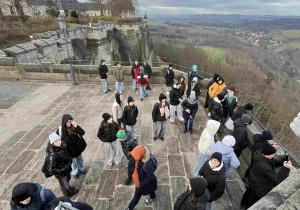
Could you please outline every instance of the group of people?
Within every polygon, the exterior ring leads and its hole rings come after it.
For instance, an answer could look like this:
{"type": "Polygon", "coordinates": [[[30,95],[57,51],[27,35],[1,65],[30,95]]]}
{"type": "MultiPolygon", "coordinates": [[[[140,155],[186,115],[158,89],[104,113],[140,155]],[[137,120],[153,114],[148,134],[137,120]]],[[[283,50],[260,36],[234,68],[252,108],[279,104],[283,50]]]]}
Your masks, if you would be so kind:
{"type": "MultiPolygon", "coordinates": [[[[244,149],[248,146],[248,136],[247,125],[251,124],[252,120],[249,112],[253,109],[253,105],[249,103],[244,106],[237,106],[237,99],[234,95],[235,87],[231,86],[227,88],[223,78],[216,73],[208,85],[208,92],[205,104],[211,117],[201,135],[198,143],[199,157],[193,172],[194,177],[189,179],[189,184],[187,190],[179,196],[174,205],[174,209],[178,210],[195,209],[199,210],[204,209],[208,210],[213,209],[214,202],[222,196],[225,190],[226,179],[230,177],[233,171],[240,166],[239,157],[244,149]],[[224,129],[222,141],[216,141],[216,135],[223,125],[224,129]]],[[[159,164],[155,157],[145,145],[139,145],[136,132],[136,125],[139,112],[132,96],[128,96],[126,106],[122,94],[123,82],[125,73],[119,61],[118,68],[122,73],[115,72],[115,76],[120,79],[123,74],[123,80],[116,81],[116,89],[115,100],[112,106],[112,114],[106,113],[102,115],[103,120],[100,125],[97,136],[104,144],[106,155],[106,169],[112,169],[114,165],[118,168],[121,163],[121,148],[128,161],[128,167],[127,178],[123,184],[128,185],[133,182],[135,186],[135,195],[125,210],[132,210],[138,203],[142,195],[146,196],[144,203],[149,204],[157,198],[155,192],[158,186],[155,172],[159,164]]],[[[75,179],[86,173],[82,155],[87,145],[83,137],[85,132],[75,121],[71,115],[65,113],[62,118],[62,123],[55,133],[49,134],[49,142],[46,150],[47,154],[42,169],[46,177],[55,176],[65,197],[57,198],[51,190],[43,189],[38,183],[22,183],[15,186],[10,204],[12,209],[55,209],[61,203],[80,209],[93,209],[87,204],[71,201],[68,197],[78,193],[78,189],[70,186],[71,173],[75,179]]],[[[188,74],[188,85],[185,84],[185,78],[180,75],[174,85],[174,73],[173,66],[171,63],[165,74],[166,85],[172,89],[167,94],[170,98],[170,102],[163,92],[158,97],[158,101],[154,105],[152,111],[152,119],[154,126],[153,141],[159,138],[164,141],[166,132],[167,122],[174,124],[176,115],[185,127],[183,132],[192,132],[193,122],[198,109],[197,99],[201,93],[201,89],[198,79],[205,79],[197,73],[197,68],[195,64],[188,74]],[[183,98],[186,93],[187,99],[183,98]]],[[[245,174],[244,180],[248,187],[241,200],[240,209],[247,209],[288,176],[292,165],[290,161],[283,159],[275,159],[277,144],[268,144],[273,137],[271,131],[265,131],[261,134],[254,135],[254,143],[251,156],[251,163],[245,174]],[[276,175],[274,168],[279,166],[283,167],[276,175]]],[[[140,88],[140,100],[147,96],[146,88],[149,83],[148,75],[139,68],[137,60],[130,71],[133,78],[133,90],[140,88]],[[141,78],[145,79],[146,83],[141,85],[141,78]]],[[[107,79],[108,71],[104,60],[101,60],[99,71],[102,81],[104,94],[110,90],[107,79]]],[[[145,61],[143,69],[151,68],[145,61]]]]}

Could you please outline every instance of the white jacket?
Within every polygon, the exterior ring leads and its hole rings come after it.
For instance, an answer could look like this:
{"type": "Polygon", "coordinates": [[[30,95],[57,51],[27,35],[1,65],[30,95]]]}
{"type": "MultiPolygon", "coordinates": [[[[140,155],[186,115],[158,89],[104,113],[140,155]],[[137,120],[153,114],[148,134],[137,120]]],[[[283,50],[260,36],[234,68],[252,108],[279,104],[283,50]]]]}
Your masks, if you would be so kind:
{"type": "Polygon", "coordinates": [[[198,145],[198,149],[200,153],[210,156],[210,151],[212,147],[215,143],[214,140],[214,136],[217,132],[220,126],[220,122],[213,120],[208,120],[206,126],[201,135],[200,138],[198,145]]]}
{"type": "Polygon", "coordinates": [[[117,123],[118,123],[118,119],[121,119],[123,114],[123,110],[121,106],[115,101],[112,106],[113,120],[117,123]]]}

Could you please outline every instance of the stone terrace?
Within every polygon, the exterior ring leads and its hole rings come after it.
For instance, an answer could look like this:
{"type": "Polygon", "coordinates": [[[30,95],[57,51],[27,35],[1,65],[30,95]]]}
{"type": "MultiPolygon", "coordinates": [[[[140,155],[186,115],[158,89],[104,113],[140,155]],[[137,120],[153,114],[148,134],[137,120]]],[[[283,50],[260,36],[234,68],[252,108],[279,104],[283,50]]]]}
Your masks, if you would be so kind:
{"type": "MultiPolygon", "coordinates": [[[[111,107],[114,101],[114,90],[107,94],[103,94],[101,85],[81,84],[75,87],[69,83],[13,82],[1,82],[0,87],[0,129],[1,133],[0,140],[0,210],[9,209],[9,202],[13,186],[21,182],[39,182],[43,187],[51,189],[58,197],[62,195],[57,180],[53,177],[46,179],[41,171],[45,156],[45,150],[48,140],[49,133],[54,132],[60,124],[62,115],[68,113],[72,115],[80,126],[86,131],[85,138],[88,146],[83,154],[88,173],[76,180],[72,177],[71,184],[80,189],[80,193],[71,199],[88,203],[96,209],[102,210],[111,209],[124,209],[129,204],[134,192],[134,185],[128,186],[123,185],[127,175],[127,160],[123,154],[120,168],[106,169],[104,144],[97,138],[98,129],[102,120],[102,114],[106,112],[111,113],[111,107]]],[[[204,109],[200,106],[194,122],[194,135],[183,134],[183,124],[177,121],[175,125],[168,123],[166,141],[153,141],[153,126],[151,114],[153,105],[157,102],[159,93],[166,92],[165,86],[153,85],[153,90],[148,92],[149,96],[142,103],[139,99],[139,92],[132,92],[132,84],[125,84],[123,96],[126,101],[128,96],[133,96],[139,109],[137,128],[140,143],[146,145],[157,158],[159,164],[156,172],[159,186],[157,192],[158,199],[151,205],[145,206],[143,197],[136,209],[144,209],[171,210],[178,196],[187,189],[188,178],[192,177],[192,172],[198,158],[198,151],[197,146],[200,135],[205,126],[208,119],[204,109]]],[[[233,176],[227,181],[226,192],[215,204],[215,209],[236,209],[242,195],[243,185],[238,174],[234,172],[233,176]]]]}

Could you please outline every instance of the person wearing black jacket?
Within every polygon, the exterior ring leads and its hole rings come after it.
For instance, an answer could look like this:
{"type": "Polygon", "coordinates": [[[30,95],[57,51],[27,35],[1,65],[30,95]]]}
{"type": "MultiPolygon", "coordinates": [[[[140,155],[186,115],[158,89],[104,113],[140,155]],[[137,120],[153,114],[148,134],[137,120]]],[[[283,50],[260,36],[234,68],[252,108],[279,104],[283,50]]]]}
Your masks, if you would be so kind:
{"type": "Polygon", "coordinates": [[[254,153],[253,158],[254,161],[253,166],[250,172],[249,179],[250,186],[244,194],[242,200],[240,207],[243,209],[248,209],[261,198],[267,194],[275,187],[288,177],[292,164],[290,161],[283,161],[283,158],[279,159],[275,159],[276,150],[273,146],[268,144],[263,147],[262,150],[258,150],[254,153]],[[275,172],[275,167],[281,167],[278,173],[275,172]]]}
{"type": "Polygon", "coordinates": [[[135,91],[139,89],[138,86],[137,80],[137,76],[140,72],[140,68],[137,60],[136,60],[133,65],[131,71],[131,75],[133,79],[133,90],[135,91]]]}
{"type": "MultiPolygon", "coordinates": [[[[144,66],[143,64],[144,71],[148,76],[148,77],[150,81],[150,77],[152,76],[152,69],[150,65],[149,65],[147,61],[144,61],[144,66]]],[[[149,80],[146,87],[146,90],[151,90],[149,83],[149,80]]]]}
{"type": "Polygon", "coordinates": [[[152,112],[152,119],[155,126],[154,135],[153,139],[154,141],[158,138],[159,138],[163,141],[164,140],[164,136],[166,132],[167,122],[167,120],[169,117],[170,116],[169,105],[167,101],[167,97],[162,93],[161,92],[159,96],[159,100],[154,106],[152,112]]]}
{"type": "Polygon", "coordinates": [[[179,75],[177,78],[177,81],[181,83],[181,85],[179,89],[181,94],[183,100],[183,98],[184,94],[187,88],[186,84],[185,83],[185,77],[183,75],[179,75]]]}
{"type": "Polygon", "coordinates": [[[194,77],[191,84],[188,85],[187,93],[187,97],[189,97],[191,93],[191,91],[194,91],[196,96],[196,100],[197,100],[201,93],[201,87],[197,77],[194,77]]]}
{"type": "Polygon", "coordinates": [[[222,102],[225,100],[224,95],[225,94],[221,93],[217,95],[218,96],[214,98],[211,103],[211,119],[218,121],[221,123],[222,123],[223,117],[223,109],[222,102]]]}
{"type": "Polygon", "coordinates": [[[64,197],[60,197],[56,199],[47,204],[44,210],[56,210],[56,209],[59,205],[60,201],[61,202],[66,206],[70,206],[75,208],[79,210],[93,210],[93,208],[89,205],[85,203],[79,202],[75,202],[69,199],[69,198],[64,197]]]}
{"type": "Polygon", "coordinates": [[[225,99],[222,103],[223,107],[223,111],[224,123],[227,122],[228,118],[229,118],[233,115],[234,111],[234,110],[237,106],[237,99],[234,95],[234,91],[230,89],[235,86],[230,86],[228,90],[226,96],[225,94],[225,99]]]}
{"type": "Polygon", "coordinates": [[[206,203],[210,198],[210,194],[207,188],[207,180],[201,177],[196,177],[194,178],[190,178],[190,183],[186,192],[183,193],[179,196],[174,205],[174,210],[205,210],[206,208],[206,203]]]}
{"type": "Polygon", "coordinates": [[[208,82],[207,87],[207,94],[205,102],[205,108],[208,108],[209,106],[209,99],[210,101],[209,92],[209,88],[213,83],[218,82],[219,76],[221,75],[217,74],[214,74],[214,77],[208,82]]]}
{"type": "Polygon", "coordinates": [[[102,116],[104,120],[102,121],[97,135],[98,137],[104,144],[106,152],[106,161],[107,167],[108,169],[112,169],[112,165],[113,163],[118,166],[119,166],[121,159],[120,148],[118,139],[117,139],[118,125],[116,122],[114,122],[110,114],[106,113],[105,112],[102,116]]]}
{"type": "Polygon", "coordinates": [[[199,172],[199,176],[200,176],[206,179],[208,184],[207,187],[210,193],[210,198],[206,204],[206,210],[210,210],[214,208],[213,207],[214,202],[222,196],[225,190],[226,181],[226,177],[225,176],[226,170],[224,162],[222,160],[222,154],[218,152],[212,153],[211,160],[206,161],[204,165],[202,167],[199,172]]]}
{"type": "Polygon", "coordinates": [[[177,113],[178,119],[183,123],[184,123],[184,119],[183,116],[181,102],[182,104],[183,100],[181,96],[180,88],[181,84],[180,82],[176,82],[173,87],[171,91],[170,92],[170,122],[173,124],[175,124],[175,110],[177,113]]]}
{"type": "Polygon", "coordinates": [[[65,142],[67,146],[66,146],[68,153],[72,159],[72,174],[74,178],[78,178],[79,177],[79,173],[84,174],[86,174],[85,168],[83,162],[83,158],[82,153],[85,149],[87,145],[83,137],[85,133],[85,132],[74,120],[72,116],[68,114],[64,114],[62,118],[62,126],[61,126],[57,129],[56,133],[59,134],[61,133],[61,137],[64,142],[65,142]]]}
{"type": "MultiPolygon", "coordinates": [[[[172,88],[172,87],[174,83],[174,77],[173,64],[169,64],[169,67],[166,72],[164,77],[166,81],[166,86],[172,88]]],[[[167,87],[167,94],[169,94],[168,89],[167,87]]]]}
{"type": "Polygon", "coordinates": [[[205,78],[201,76],[197,73],[197,65],[193,65],[192,69],[189,71],[188,76],[188,85],[191,85],[192,82],[195,77],[198,79],[204,80],[203,79],[205,78]]]}
{"type": "Polygon", "coordinates": [[[130,130],[133,134],[134,139],[136,139],[136,129],[135,125],[137,121],[138,114],[138,110],[137,106],[134,105],[134,101],[132,97],[130,96],[129,96],[127,101],[128,103],[128,105],[124,107],[122,119],[125,124],[126,124],[126,130],[130,130]]]}
{"type": "Polygon", "coordinates": [[[236,143],[233,148],[234,148],[234,152],[238,158],[240,158],[239,157],[244,149],[248,146],[248,133],[247,126],[251,120],[251,117],[247,114],[243,114],[240,120],[239,118],[234,121],[234,131],[233,136],[235,137],[236,143]]]}
{"type": "Polygon", "coordinates": [[[109,74],[108,69],[106,65],[106,61],[103,59],[102,58],[101,63],[98,69],[100,77],[101,77],[101,80],[104,94],[105,93],[107,93],[107,91],[110,91],[109,86],[108,77],[107,75],[109,74]]]}
{"type": "Polygon", "coordinates": [[[185,128],[184,133],[186,133],[188,129],[188,121],[190,121],[189,126],[189,131],[192,135],[193,131],[192,133],[193,122],[196,114],[198,110],[198,105],[196,99],[196,97],[194,93],[192,93],[188,99],[185,99],[182,103],[183,113],[183,117],[185,121],[185,128]]]}
{"type": "Polygon", "coordinates": [[[61,137],[55,133],[51,133],[49,136],[49,143],[46,150],[47,154],[47,158],[46,159],[47,163],[46,165],[46,169],[49,175],[53,175],[58,179],[60,186],[61,190],[63,193],[65,197],[69,197],[79,192],[78,191],[78,190],[70,186],[69,182],[71,178],[71,174],[70,173],[72,169],[71,167],[72,161],[72,160],[68,153],[66,148],[66,144],[62,141],[61,142],[61,137]]]}

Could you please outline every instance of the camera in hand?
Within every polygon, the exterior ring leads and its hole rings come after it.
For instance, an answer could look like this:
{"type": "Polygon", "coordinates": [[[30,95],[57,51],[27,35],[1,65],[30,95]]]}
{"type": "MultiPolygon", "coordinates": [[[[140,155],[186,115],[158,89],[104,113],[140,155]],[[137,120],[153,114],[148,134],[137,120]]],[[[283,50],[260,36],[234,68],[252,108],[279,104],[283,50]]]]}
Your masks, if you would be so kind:
{"type": "Polygon", "coordinates": [[[289,161],[289,155],[285,155],[283,158],[283,161],[289,161]]]}

